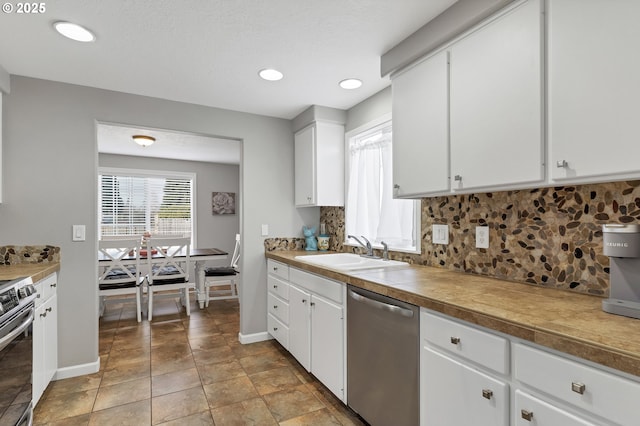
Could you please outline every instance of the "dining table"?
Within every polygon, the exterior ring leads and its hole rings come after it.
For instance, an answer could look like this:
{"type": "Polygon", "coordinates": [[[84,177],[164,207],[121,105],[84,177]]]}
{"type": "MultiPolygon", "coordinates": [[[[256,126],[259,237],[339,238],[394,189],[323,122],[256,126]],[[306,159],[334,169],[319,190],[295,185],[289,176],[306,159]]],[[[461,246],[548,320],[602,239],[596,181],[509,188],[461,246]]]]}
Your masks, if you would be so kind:
{"type": "MultiPolygon", "coordinates": [[[[205,266],[206,262],[224,260],[228,258],[228,252],[222,250],[217,248],[189,248],[190,263],[194,264],[196,299],[200,309],[204,309],[206,300],[205,279],[205,266]]],[[[98,257],[99,265],[102,263],[109,262],[109,259],[99,252],[98,257]]],[[[175,259],[186,258],[186,250],[183,250],[172,257],[175,259]]],[[[136,259],[132,254],[130,259],[136,259]]]]}

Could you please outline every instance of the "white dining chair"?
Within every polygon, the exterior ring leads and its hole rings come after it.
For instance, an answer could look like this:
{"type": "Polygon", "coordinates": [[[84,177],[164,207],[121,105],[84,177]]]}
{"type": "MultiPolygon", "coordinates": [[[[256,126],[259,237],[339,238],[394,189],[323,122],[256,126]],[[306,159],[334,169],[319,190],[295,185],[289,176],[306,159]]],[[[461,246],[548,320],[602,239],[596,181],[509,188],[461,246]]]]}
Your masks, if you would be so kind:
{"type": "Polygon", "coordinates": [[[98,281],[99,291],[100,317],[104,315],[106,302],[121,302],[128,299],[115,299],[109,296],[130,295],[135,295],[137,321],[141,323],[142,301],[142,284],[144,280],[140,273],[140,238],[131,238],[127,239],[107,240],[99,241],[99,272],[98,281]]]}
{"type": "Polygon", "coordinates": [[[190,290],[195,287],[194,282],[190,281],[189,271],[190,259],[190,237],[173,238],[153,237],[146,240],[146,257],[148,268],[147,281],[148,315],[149,322],[153,317],[153,304],[154,298],[163,297],[175,298],[178,294],[182,305],[186,307],[186,314],[190,317],[190,290]],[[165,293],[172,290],[179,290],[179,292],[165,293]]]}
{"type": "Polygon", "coordinates": [[[236,234],[234,251],[229,266],[217,267],[211,267],[205,268],[205,279],[204,283],[205,291],[205,306],[208,307],[211,300],[239,299],[238,286],[237,277],[239,273],[238,266],[240,255],[240,234],[236,234]]]}

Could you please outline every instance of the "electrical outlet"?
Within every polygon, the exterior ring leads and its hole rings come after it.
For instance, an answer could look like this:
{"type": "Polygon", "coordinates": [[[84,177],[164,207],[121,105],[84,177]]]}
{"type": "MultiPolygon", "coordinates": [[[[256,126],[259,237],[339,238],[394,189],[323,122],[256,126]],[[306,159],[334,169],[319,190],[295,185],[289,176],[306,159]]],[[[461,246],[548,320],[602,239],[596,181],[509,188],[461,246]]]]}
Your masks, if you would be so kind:
{"type": "Polygon", "coordinates": [[[433,224],[432,227],[432,242],[435,244],[449,244],[449,229],[448,225],[441,225],[433,224]]]}
{"type": "Polygon", "coordinates": [[[476,248],[489,248],[489,227],[487,226],[478,226],[474,229],[476,229],[476,248]]]}

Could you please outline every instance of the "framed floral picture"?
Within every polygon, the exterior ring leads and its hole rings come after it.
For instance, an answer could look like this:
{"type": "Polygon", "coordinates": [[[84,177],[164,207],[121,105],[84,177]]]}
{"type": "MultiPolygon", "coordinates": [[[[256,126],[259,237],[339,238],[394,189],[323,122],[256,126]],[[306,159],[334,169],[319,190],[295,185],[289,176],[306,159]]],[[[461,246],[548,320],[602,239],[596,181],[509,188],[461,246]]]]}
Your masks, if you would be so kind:
{"type": "Polygon", "coordinates": [[[235,197],[235,193],[231,192],[212,192],[212,214],[216,215],[235,214],[236,206],[235,197]]]}

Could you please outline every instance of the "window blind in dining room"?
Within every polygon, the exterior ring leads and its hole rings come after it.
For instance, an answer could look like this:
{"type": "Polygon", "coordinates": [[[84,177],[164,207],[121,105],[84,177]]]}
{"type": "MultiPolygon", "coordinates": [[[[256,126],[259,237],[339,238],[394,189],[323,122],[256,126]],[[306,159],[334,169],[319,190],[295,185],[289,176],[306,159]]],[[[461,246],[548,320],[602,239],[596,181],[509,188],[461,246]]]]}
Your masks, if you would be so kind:
{"type": "Polygon", "coordinates": [[[195,175],[190,173],[160,172],[101,168],[99,174],[98,191],[99,237],[138,235],[149,232],[155,235],[164,234],[193,236],[193,191],[195,175]]]}

